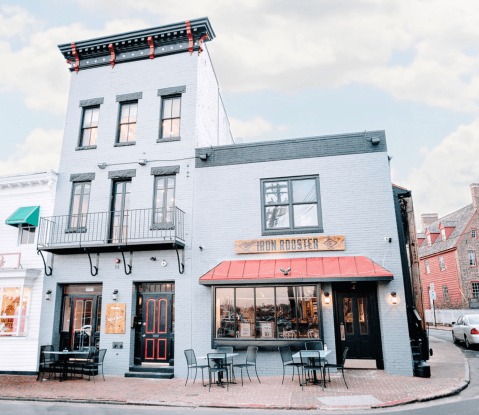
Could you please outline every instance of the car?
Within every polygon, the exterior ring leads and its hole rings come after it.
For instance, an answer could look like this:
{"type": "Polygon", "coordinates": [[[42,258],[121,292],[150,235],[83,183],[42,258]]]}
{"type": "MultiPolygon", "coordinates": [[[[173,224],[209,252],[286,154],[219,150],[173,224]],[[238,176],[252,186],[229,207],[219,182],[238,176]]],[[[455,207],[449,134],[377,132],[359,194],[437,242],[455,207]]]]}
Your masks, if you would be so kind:
{"type": "Polygon", "coordinates": [[[460,316],[457,322],[453,322],[452,337],[454,343],[463,342],[468,349],[473,345],[479,345],[479,314],[472,314],[468,315],[464,315],[460,316]]]}

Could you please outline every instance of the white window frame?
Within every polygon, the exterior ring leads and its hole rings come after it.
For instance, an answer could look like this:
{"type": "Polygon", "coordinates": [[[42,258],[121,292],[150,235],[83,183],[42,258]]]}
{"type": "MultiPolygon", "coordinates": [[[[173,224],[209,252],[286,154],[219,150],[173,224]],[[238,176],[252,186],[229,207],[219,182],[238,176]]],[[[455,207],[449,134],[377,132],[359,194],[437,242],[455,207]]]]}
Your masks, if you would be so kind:
{"type": "Polygon", "coordinates": [[[432,245],[431,238],[430,234],[426,236],[427,246],[430,247],[432,245]]]}
{"type": "Polygon", "coordinates": [[[443,256],[439,256],[439,262],[440,270],[443,271],[446,269],[445,262],[444,263],[444,258],[443,256]]]}
{"type": "Polygon", "coordinates": [[[469,251],[468,253],[469,259],[469,263],[471,267],[476,267],[477,265],[477,263],[475,251],[469,251]]]}
{"type": "Polygon", "coordinates": [[[0,338],[5,337],[26,337],[28,334],[28,329],[30,308],[32,292],[32,287],[26,287],[30,289],[30,293],[26,307],[26,312],[25,316],[22,316],[22,307],[24,295],[24,290],[25,286],[17,287],[19,286],[14,287],[6,286],[0,286],[0,313],[3,300],[3,293],[5,288],[21,288],[20,299],[20,312],[18,316],[6,316],[0,315],[0,319],[19,319],[19,322],[17,322],[17,328],[16,333],[4,333],[0,330],[0,338]],[[20,333],[21,323],[22,318],[26,319],[25,320],[24,330],[22,334],[20,333]]]}
{"type": "Polygon", "coordinates": [[[442,229],[441,230],[441,239],[442,241],[446,241],[446,233],[444,228],[442,229]]]}
{"type": "MultiPolygon", "coordinates": [[[[18,239],[17,244],[18,246],[23,245],[33,245],[35,242],[36,238],[36,227],[31,225],[24,225],[22,224],[18,226],[18,239]],[[22,242],[22,237],[23,229],[29,229],[32,228],[35,230],[33,233],[33,239],[31,242],[23,243],[22,242]]],[[[28,239],[30,240],[31,235],[30,234],[28,239]]]]}
{"type": "Polygon", "coordinates": [[[426,273],[429,274],[430,274],[430,269],[429,260],[426,259],[425,262],[426,273]]]}

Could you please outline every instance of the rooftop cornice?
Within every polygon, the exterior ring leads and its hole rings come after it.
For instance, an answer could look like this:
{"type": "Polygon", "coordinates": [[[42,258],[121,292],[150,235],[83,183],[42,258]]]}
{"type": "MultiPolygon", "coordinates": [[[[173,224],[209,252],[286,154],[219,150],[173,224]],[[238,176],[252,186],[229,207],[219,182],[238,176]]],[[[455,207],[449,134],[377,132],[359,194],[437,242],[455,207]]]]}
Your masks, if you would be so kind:
{"type": "Polygon", "coordinates": [[[199,51],[202,43],[214,39],[215,35],[208,18],[206,17],[188,21],[113,35],[75,42],[57,45],[66,60],[71,64],[71,71],[84,69],[106,65],[113,65],[134,60],[151,58],[174,53],[199,51]]]}
{"type": "Polygon", "coordinates": [[[49,172],[44,172],[13,176],[8,176],[0,177],[0,190],[5,189],[11,189],[17,187],[21,188],[29,186],[43,185],[47,185],[51,183],[56,183],[58,175],[54,170],[49,172]]]}

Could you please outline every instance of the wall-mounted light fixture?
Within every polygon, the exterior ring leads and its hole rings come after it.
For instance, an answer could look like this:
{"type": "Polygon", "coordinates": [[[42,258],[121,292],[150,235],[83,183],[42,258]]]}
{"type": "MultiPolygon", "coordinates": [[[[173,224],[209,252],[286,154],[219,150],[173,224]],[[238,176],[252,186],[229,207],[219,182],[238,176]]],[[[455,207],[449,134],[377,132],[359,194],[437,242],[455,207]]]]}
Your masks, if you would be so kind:
{"type": "Polygon", "coordinates": [[[118,298],[118,289],[114,289],[116,290],[113,290],[112,297],[111,295],[112,299],[112,300],[116,301],[118,298]]]}
{"type": "Polygon", "coordinates": [[[138,162],[139,165],[144,166],[147,164],[147,160],[145,159],[139,159],[138,162]]]}
{"type": "Polygon", "coordinates": [[[395,305],[398,303],[398,298],[396,292],[391,292],[391,296],[392,304],[395,305]]]}
{"type": "Polygon", "coordinates": [[[122,261],[118,258],[116,258],[115,261],[116,264],[120,264],[121,262],[122,261]]]}
{"type": "Polygon", "coordinates": [[[105,169],[106,167],[106,163],[102,162],[104,163],[98,163],[98,167],[101,169],[105,169]]]}
{"type": "Polygon", "coordinates": [[[52,291],[51,290],[47,290],[45,294],[45,300],[49,301],[51,298],[52,291]]]}
{"type": "Polygon", "coordinates": [[[330,294],[329,292],[325,292],[324,295],[324,300],[325,304],[330,304],[331,301],[330,294]]]}

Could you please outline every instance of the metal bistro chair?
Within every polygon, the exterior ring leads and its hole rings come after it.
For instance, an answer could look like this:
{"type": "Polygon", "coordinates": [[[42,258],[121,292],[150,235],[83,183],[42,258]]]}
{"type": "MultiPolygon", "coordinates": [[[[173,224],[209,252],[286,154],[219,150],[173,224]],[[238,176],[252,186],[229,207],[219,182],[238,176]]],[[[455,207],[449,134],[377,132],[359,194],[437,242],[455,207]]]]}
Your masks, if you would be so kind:
{"type": "Polygon", "coordinates": [[[214,382],[214,377],[217,372],[220,380],[220,374],[225,373],[226,377],[227,390],[229,391],[229,378],[228,367],[225,353],[208,353],[207,356],[208,364],[209,386],[209,392],[211,389],[211,385],[212,373],[214,382]]]}
{"type": "MultiPolygon", "coordinates": [[[[233,354],[234,352],[234,348],[231,346],[222,346],[224,347],[219,347],[217,348],[217,352],[220,353],[233,354]]],[[[233,382],[235,381],[235,377],[233,367],[233,356],[229,357],[227,357],[227,364],[229,367],[230,372],[232,375],[233,382]]]]}
{"type": "Polygon", "coordinates": [[[330,377],[330,373],[329,369],[332,368],[336,368],[337,370],[341,370],[346,387],[349,389],[347,384],[346,381],[344,371],[345,360],[346,360],[349,349],[350,348],[346,347],[343,352],[342,358],[340,364],[326,364],[325,367],[325,371],[327,368],[328,374],[328,381],[331,382],[330,377]]]}
{"type": "Polygon", "coordinates": [[[40,373],[41,375],[41,380],[43,380],[45,372],[48,372],[50,378],[52,373],[56,374],[56,370],[59,366],[59,362],[55,359],[54,355],[48,354],[47,355],[42,352],[47,351],[54,351],[54,347],[51,345],[44,345],[40,347],[40,360],[37,381],[40,380],[40,373]]]}
{"type": "Polygon", "coordinates": [[[94,363],[95,358],[97,355],[97,351],[95,347],[83,347],[80,351],[88,351],[88,355],[85,357],[70,359],[68,363],[68,367],[70,370],[70,374],[73,378],[73,374],[80,372],[82,379],[84,372],[84,368],[91,363],[94,363]]]}
{"type": "Polygon", "coordinates": [[[308,382],[307,378],[305,375],[305,371],[319,371],[321,376],[321,384],[323,392],[324,390],[324,379],[323,375],[324,365],[321,365],[320,351],[308,351],[306,356],[306,351],[300,351],[300,357],[302,365],[302,379],[301,386],[304,391],[304,384],[308,382]],[[309,356],[312,354],[316,354],[317,352],[317,356],[309,356]]]}
{"type": "Polygon", "coordinates": [[[196,380],[197,372],[198,368],[200,368],[202,372],[202,382],[203,386],[205,386],[204,381],[204,375],[203,370],[209,366],[207,365],[198,365],[197,362],[194,350],[192,349],[188,349],[184,351],[187,362],[187,377],[185,385],[186,387],[189,377],[189,372],[191,369],[195,369],[195,375],[193,384],[196,380]]]}
{"type": "Polygon", "coordinates": [[[97,371],[97,375],[99,375],[99,369],[101,365],[103,380],[105,381],[103,370],[103,363],[105,355],[107,351],[106,349],[102,349],[98,351],[98,354],[95,354],[92,360],[92,362],[88,362],[88,363],[84,365],[82,371],[87,373],[89,377],[92,376],[95,383],[95,377],[94,374],[96,369],[97,371]]]}
{"type": "Polygon", "coordinates": [[[242,370],[245,368],[247,372],[249,379],[251,383],[251,380],[248,369],[250,367],[254,367],[258,381],[261,383],[257,371],[256,362],[258,350],[258,347],[254,346],[249,346],[247,350],[245,363],[241,364],[237,364],[233,365],[233,368],[240,368],[241,370],[241,375],[242,387],[243,385],[243,377],[242,370]]]}
{"type": "Polygon", "coordinates": [[[302,363],[298,363],[294,362],[291,349],[289,346],[283,346],[278,348],[280,353],[283,365],[283,379],[282,384],[284,384],[285,371],[285,367],[291,367],[293,368],[293,372],[292,381],[294,380],[294,368],[296,367],[298,371],[298,375],[299,383],[301,386],[300,372],[300,368],[302,365],[302,363]]]}
{"type": "MultiPolygon", "coordinates": [[[[305,345],[306,350],[318,350],[316,351],[324,350],[323,342],[321,340],[317,340],[317,341],[306,342],[305,345]]],[[[323,358],[322,357],[320,361],[324,363],[322,364],[326,364],[329,362],[325,359],[323,358]]]]}

